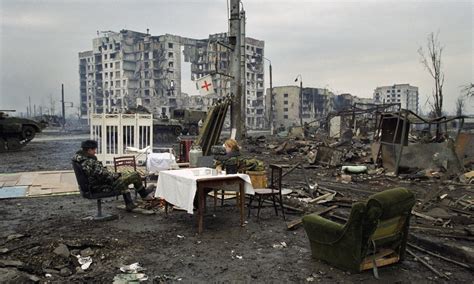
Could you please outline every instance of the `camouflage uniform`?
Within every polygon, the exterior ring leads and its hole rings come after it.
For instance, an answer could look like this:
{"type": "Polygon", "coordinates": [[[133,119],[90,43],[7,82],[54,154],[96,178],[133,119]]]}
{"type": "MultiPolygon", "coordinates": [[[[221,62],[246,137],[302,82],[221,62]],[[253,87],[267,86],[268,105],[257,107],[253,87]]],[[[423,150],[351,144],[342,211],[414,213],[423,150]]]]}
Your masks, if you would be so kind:
{"type": "Polygon", "coordinates": [[[80,164],[83,170],[87,176],[93,192],[100,192],[119,191],[120,193],[124,193],[128,192],[128,185],[133,184],[135,189],[139,190],[143,189],[142,181],[140,175],[136,172],[126,172],[122,174],[112,172],[103,166],[102,162],[98,161],[96,155],[89,155],[86,151],[80,150],[73,156],[72,160],[80,164]]]}
{"type": "Polygon", "coordinates": [[[216,166],[221,165],[222,165],[222,169],[226,171],[227,174],[236,174],[238,171],[239,167],[240,155],[240,151],[236,150],[238,151],[232,151],[228,153],[225,154],[227,155],[216,155],[215,158],[216,162],[216,166]]]}

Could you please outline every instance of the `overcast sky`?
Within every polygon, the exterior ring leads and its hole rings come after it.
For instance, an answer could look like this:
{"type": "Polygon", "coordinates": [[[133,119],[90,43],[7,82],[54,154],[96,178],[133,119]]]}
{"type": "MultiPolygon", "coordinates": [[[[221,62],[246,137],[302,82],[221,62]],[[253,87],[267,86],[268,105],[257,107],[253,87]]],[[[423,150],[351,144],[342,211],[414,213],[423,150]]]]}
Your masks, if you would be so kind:
{"type": "MultiPolygon", "coordinates": [[[[354,1],[242,0],[247,14],[247,35],[265,41],[265,56],[272,60],[274,86],[297,84],[293,81],[298,74],[302,75],[304,87],[327,87],[337,93],[349,93],[362,97],[372,97],[373,90],[378,86],[406,83],[419,87],[421,108],[427,110],[426,99],[431,93],[433,82],[421,64],[417,49],[426,45],[427,34],[439,31],[439,38],[444,48],[443,60],[445,75],[445,111],[454,112],[454,102],[460,94],[461,86],[473,81],[474,15],[473,1],[354,1]]],[[[59,101],[61,84],[65,83],[66,99],[77,105],[79,98],[78,52],[92,49],[92,39],[97,36],[97,31],[129,29],[144,32],[149,28],[152,35],[159,35],[167,33],[196,38],[206,38],[209,34],[227,31],[227,0],[179,1],[106,1],[102,0],[40,1],[0,0],[0,109],[16,109],[24,112],[30,95],[32,104],[48,106],[50,95],[59,101]]],[[[474,113],[474,98],[467,102],[470,113],[474,113]]],[[[192,92],[190,82],[183,82],[184,91],[192,92]]],[[[190,80],[188,75],[182,80],[190,80]]]]}

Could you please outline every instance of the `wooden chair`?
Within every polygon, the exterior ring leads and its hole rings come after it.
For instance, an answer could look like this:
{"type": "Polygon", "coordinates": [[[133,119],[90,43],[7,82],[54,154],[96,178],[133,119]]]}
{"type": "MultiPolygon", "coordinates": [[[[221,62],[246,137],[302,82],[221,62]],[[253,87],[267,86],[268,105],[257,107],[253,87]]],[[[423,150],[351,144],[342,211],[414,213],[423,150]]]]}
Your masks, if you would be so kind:
{"type": "Polygon", "coordinates": [[[88,199],[97,199],[97,214],[91,219],[96,220],[111,220],[117,218],[117,215],[105,214],[102,213],[102,199],[108,197],[112,197],[121,195],[121,193],[117,191],[113,191],[96,193],[92,192],[87,175],[85,173],[82,168],[82,167],[79,163],[72,161],[72,165],[80,191],[82,197],[88,199]]]}
{"type": "Polygon", "coordinates": [[[131,155],[132,156],[128,156],[114,157],[114,168],[115,172],[118,172],[118,169],[122,167],[127,167],[136,171],[136,161],[135,156],[131,155]]]}
{"type": "Polygon", "coordinates": [[[283,200],[283,196],[291,193],[292,190],[282,189],[282,176],[283,168],[279,165],[271,164],[270,167],[271,172],[270,181],[270,186],[267,188],[254,188],[255,196],[250,196],[250,199],[248,207],[249,212],[248,215],[250,218],[251,209],[251,205],[254,198],[258,198],[258,210],[257,215],[258,221],[261,208],[264,200],[271,198],[276,215],[278,216],[278,207],[276,203],[278,202],[281,208],[282,212],[283,219],[286,220],[284,211],[283,200]]]}
{"type": "Polygon", "coordinates": [[[312,257],[325,261],[341,269],[357,272],[372,268],[377,277],[377,267],[395,263],[403,259],[407,240],[411,210],[415,203],[415,198],[412,192],[404,188],[393,188],[370,196],[367,202],[358,202],[353,205],[348,222],[343,225],[313,214],[303,216],[303,224],[311,245],[312,257]]]}
{"type": "MultiPolygon", "coordinates": [[[[141,173],[137,171],[136,159],[135,156],[131,155],[130,156],[126,156],[114,157],[114,168],[115,172],[119,172],[132,171],[132,170],[139,173],[141,177],[145,187],[147,186],[147,177],[142,175],[141,173]]],[[[136,191],[135,194],[136,196],[136,191]]]]}

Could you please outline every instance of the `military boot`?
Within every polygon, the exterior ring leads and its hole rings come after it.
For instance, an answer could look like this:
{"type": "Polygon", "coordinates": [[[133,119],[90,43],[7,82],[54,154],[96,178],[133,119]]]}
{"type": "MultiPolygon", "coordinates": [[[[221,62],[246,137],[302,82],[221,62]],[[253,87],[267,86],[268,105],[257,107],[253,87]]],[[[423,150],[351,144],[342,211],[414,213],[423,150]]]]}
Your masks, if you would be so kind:
{"type": "Polygon", "coordinates": [[[143,186],[139,189],[137,191],[141,198],[144,200],[148,201],[154,199],[155,186],[151,185],[146,188],[143,187],[143,186]]]}
{"type": "Polygon", "coordinates": [[[131,196],[130,192],[126,192],[128,193],[123,194],[123,198],[125,202],[126,207],[126,211],[130,212],[137,207],[134,203],[131,196]]]}

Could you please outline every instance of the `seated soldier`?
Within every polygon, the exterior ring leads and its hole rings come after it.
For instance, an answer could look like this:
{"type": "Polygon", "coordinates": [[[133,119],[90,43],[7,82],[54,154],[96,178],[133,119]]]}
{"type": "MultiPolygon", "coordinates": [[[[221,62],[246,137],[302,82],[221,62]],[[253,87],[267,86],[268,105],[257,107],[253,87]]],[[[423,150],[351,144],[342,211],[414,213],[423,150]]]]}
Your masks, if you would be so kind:
{"type": "MultiPolygon", "coordinates": [[[[225,155],[214,155],[215,165],[216,169],[220,169],[226,172],[226,174],[237,174],[239,167],[239,160],[241,155],[240,152],[240,147],[237,141],[233,139],[227,139],[224,144],[225,151],[225,155]]],[[[193,203],[194,207],[198,209],[198,196],[196,193],[193,203]]],[[[203,191],[205,195],[214,190],[214,188],[207,188],[203,191]]]]}
{"type": "Polygon", "coordinates": [[[240,147],[235,139],[229,139],[225,141],[224,145],[226,153],[225,155],[217,155],[213,158],[216,160],[216,166],[221,166],[222,170],[225,170],[227,174],[237,174],[239,167],[240,147]]]}
{"type": "Polygon", "coordinates": [[[127,211],[131,211],[137,207],[133,202],[128,187],[132,183],[136,191],[138,192],[142,199],[147,200],[153,199],[153,189],[148,190],[143,187],[141,177],[137,172],[117,173],[112,172],[103,166],[102,162],[98,161],[96,155],[98,144],[95,140],[86,140],[81,143],[81,150],[77,151],[72,160],[80,164],[84,172],[87,176],[92,192],[101,192],[113,190],[119,191],[123,196],[127,211]]]}

